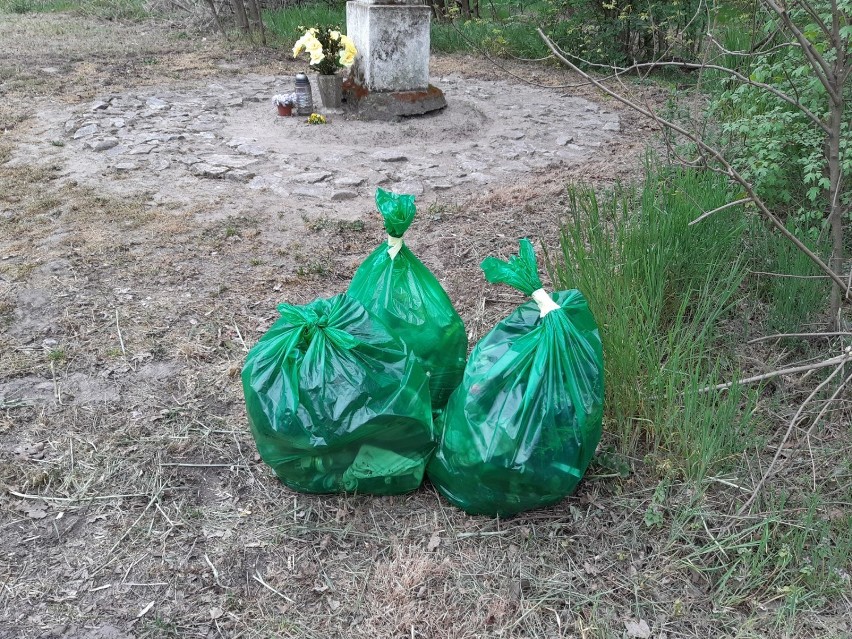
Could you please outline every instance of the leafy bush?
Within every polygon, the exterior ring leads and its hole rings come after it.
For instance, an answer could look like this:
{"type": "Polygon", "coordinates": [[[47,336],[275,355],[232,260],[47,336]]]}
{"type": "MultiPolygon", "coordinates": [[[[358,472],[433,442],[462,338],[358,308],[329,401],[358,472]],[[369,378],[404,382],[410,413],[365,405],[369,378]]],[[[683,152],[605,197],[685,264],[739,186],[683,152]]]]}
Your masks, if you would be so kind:
{"type": "Polygon", "coordinates": [[[592,63],[621,65],[652,60],[662,56],[668,59],[694,60],[700,50],[702,37],[706,24],[706,7],[702,0],[681,0],[673,2],[657,0],[639,3],[628,0],[551,0],[547,18],[547,28],[553,40],[564,49],[592,63]]]}
{"type": "MultiPolygon", "coordinates": [[[[813,239],[819,238],[827,222],[829,183],[825,150],[825,135],[801,110],[760,88],[740,83],[733,84],[713,83],[721,89],[711,103],[711,117],[719,121],[724,144],[735,168],[753,183],[759,195],[780,213],[788,215],[796,228],[805,232],[813,239]]],[[[748,49],[760,41],[764,49],[775,48],[770,54],[737,59],[739,71],[792,97],[825,122],[828,117],[828,97],[825,89],[807,63],[799,46],[782,46],[787,41],[777,31],[777,22],[759,14],[756,19],[766,22],[761,32],[753,33],[748,49]]],[[[841,169],[843,176],[852,173],[852,130],[847,116],[841,127],[841,169]]],[[[824,36],[816,25],[809,25],[804,34],[824,53],[827,46],[824,36]]],[[[790,14],[801,24],[809,24],[810,20],[800,9],[790,8],[790,14]]],[[[812,3],[822,15],[830,10],[828,1],[820,0],[812,3]]],[[[844,93],[845,104],[852,104],[852,85],[847,81],[844,93]]],[[[852,192],[841,195],[843,205],[852,204],[852,192]]]]}

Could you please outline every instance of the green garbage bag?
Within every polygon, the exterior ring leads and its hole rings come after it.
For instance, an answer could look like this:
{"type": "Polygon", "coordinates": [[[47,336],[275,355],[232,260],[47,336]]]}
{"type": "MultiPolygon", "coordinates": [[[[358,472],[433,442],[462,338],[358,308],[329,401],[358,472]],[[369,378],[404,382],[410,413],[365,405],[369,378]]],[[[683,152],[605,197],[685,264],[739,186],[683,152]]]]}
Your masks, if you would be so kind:
{"type": "Polygon", "coordinates": [[[435,455],[426,470],[430,481],[453,503],[469,513],[506,516],[556,503],[572,492],[585,472],[600,439],[604,390],[602,346],[597,325],[582,294],[577,289],[548,295],[542,288],[532,246],[528,240],[521,240],[519,257],[512,257],[508,263],[489,257],[481,264],[489,283],[506,283],[534,297],[503,320],[474,347],[461,384],[451,396],[443,416],[441,438],[435,455]]]}
{"type": "Polygon", "coordinates": [[[427,375],[408,348],[356,300],[343,294],[327,299],[319,299],[304,306],[279,305],[280,317],[249,352],[241,375],[251,429],[261,457],[285,484],[297,491],[313,493],[349,492],[386,495],[408,492],[418,488],[435,443],[427,375]]]}
{"type": "Polygon", "coordinates": [[[436,278],[402,241],[403,235],[413,221],[416,211],[413,196],[395,194],[379,188],[376,193],[376,204],[384,219],[388,238],[366,259],[353,276],[348,293],[367,307],[369,311],[380,318],[416,355],[430,379],[429,383],[433,411],[444,407],[450,394],[459,384],[463,375],[467,350],[467,337],[463,323],[446,293],[436,278]]]}

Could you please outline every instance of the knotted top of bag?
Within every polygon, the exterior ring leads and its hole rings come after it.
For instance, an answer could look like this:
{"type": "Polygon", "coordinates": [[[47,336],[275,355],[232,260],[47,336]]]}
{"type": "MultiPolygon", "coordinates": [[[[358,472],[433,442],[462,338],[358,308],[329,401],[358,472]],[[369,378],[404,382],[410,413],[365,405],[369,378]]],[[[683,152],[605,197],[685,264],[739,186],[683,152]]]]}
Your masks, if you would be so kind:
{"type": "Polygon", "coordinates": [[[360,344],[359,340],[343,330],[333,327],[338,324],[343,313],[343,296],[337,296],[328,300],[319,299],[305,306],[299,306],[283,303],[278,306],[278,310],[284,320],[295,328],[301,328],[299,340],[297,346],[300,350],[305,351],[315,338],[319,334],[340,349],[351,350],[360,344]]]}
{"type": "Polygon", "coordinates": [[[403,246],[402,237],[412,223],[416,213],[415,202],[415,196],[394,193],[377,187],[375,198],[377,208],[383,217],[385,228],[388,234],[389,255],[392,260],[403,246]]]}
{"type": "Polygon", "coordinates": [[[510,256],[508,263],[493,257],[487,258],[480,264],[487,280],[492,283],[505,283],[519,290],[532,297],[539,307],[542,318],[552,311],[561,308],[558,304],[552,300],[550,296],[544,289],[538,274],[538,270],[534,250],[528,239],[522,239],[520,243],[519,256],[510,256]]]}

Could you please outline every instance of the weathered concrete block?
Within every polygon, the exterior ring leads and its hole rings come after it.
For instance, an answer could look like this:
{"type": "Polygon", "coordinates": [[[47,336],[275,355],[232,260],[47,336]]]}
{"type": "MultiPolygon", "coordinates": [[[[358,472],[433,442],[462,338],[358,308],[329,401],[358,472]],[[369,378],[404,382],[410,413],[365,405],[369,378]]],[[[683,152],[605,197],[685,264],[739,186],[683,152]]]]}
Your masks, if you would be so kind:
{"type": "Polygon", "coordinates": [[[431,10],[427,5],[387,0],[380,5],[374,0],[352,0],[347,3],[347,33],[359,51],[353,69],[354,80],[371,92],[426,90],[429,84],[430,25],[431,10]]]}
{"type": "MultiPolygon", "coordinates": [[[[433,85],[429,85],[426,90],[383,92],[366,92],[356,87],[347,93],[349,105],[357,114],[360,119],[367,120],[380,120],[391,121],[406,116],[420,115],[441,109],[447,106],[446,100],[442,91],[433,85]]],[[[394,161],[393,159],[379,158],[374,153],[373,157],[385,161],[394,161]]]]}

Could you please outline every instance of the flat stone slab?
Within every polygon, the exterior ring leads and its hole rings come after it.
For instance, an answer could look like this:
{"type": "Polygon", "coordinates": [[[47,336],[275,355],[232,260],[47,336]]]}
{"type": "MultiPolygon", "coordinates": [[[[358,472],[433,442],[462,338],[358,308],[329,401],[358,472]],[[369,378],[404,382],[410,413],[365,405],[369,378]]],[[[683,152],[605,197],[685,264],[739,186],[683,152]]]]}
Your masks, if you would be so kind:
{"type": "Polygon", "coordinates": [[[380,150],[375,152],[371,156],[371,158],[378,161],[391,163],[396,162],[404,162],[408,160],[407,156],[397,151],[391,150],[380,150]]]}
{"type": "Polygon", "coordinates": [[[191,172],[198,177],[217,178],[221,178],[229,171],[228,167],[213,165],[202,162],[192,165],[191,172]]]}
{"type": "Polygon", "coordinates": [[[231,168],[244,168],[257,162],[257,159],[220,154],[213,154],[204,157],[203,160],[209,164],[225,166],[231,168]]]}
{"type": "Polygon", "coordinates": [[[89,124],[79,128],[74,134],[74,139],[78,139],[90,136],[95,134],[98,130],[98,124],[89,124]]]}
{"type": "Polygon", "coordinates": [[[295,182],[310,184],[316,184],[325,180],[332,176],[332,174],[328,172],[308,172],[296,176],[291,179],[295,182]]]}

